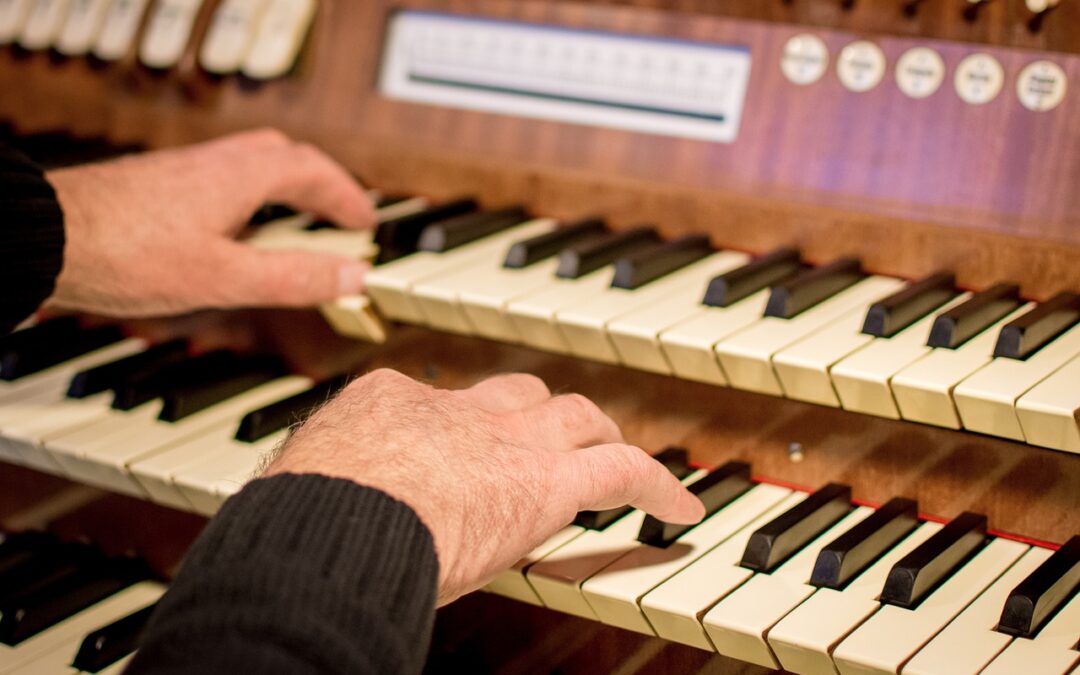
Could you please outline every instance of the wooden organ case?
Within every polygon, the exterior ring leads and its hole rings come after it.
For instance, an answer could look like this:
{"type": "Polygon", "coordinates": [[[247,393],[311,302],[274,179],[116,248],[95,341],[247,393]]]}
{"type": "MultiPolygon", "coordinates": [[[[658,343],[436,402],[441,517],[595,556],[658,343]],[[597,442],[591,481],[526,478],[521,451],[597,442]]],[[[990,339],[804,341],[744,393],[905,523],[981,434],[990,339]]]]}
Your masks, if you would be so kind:
{"type": "MultiPolygon", "coordinates": [[[[519,202],[536,214],[568,221],[597,214],[617,229],[651,222],[667,237],[705,232],[715,247],[761,254],[782,245],[798,247],[812,265],[855,256],[869,273],[913,280],[947,269],[961,289],[982,290],[1002,280],[1019,284],[1022,298],[1039,302],[1080,287],[1080,2],[1040,3],[1017,0],[776,0],[738,3],[695,0],[369,0],[322,0],[295,66],[271,80],[207,73],[198,56],[218,3],[196,3],[187,45],[168,68],[148,68],[136,45],[151,28],[145,18],[131,46],[111,61],[10,46],[0,51],[0,119],[22,136],[57,131],[157,149],[242,129],[269,125],[324,148],[379,190],[445,200],[469,194],[487,208],[519,202]],[[657,43],[714,47],[740,58],[724,114],[696,113],[655,125],[541,110],[554,96],[506,111],[491,83],[463,104],[458,83],[447,97],[388,91],[386,61],[400,17],[454,19],[514,28],[527,24],[573,35],[639,38],[645,54],[657,43]]],[[[762,478],[811,489],[832,481],[848,484],[859,503],[882,504],[899,495],[918,500],[920,513],[947,519],[966,511],[984,513],[992,529],[1058,545],[1080,532],[1080,466],[1074,452],[1011,439],[871,415],[423,328],[397,325],[368,361],[446,386],[462,386],[498,370],[532,371],[553,388],[587,394],[622,425],[628,440],[652,451],[678,444],[704,467],[742,459],[762,478]]],[[[761,666],[482,593],[441,611],[430,669],[506,672],[758,672],[761,666]]],[[[63,530],[107,538],[117,533],[79,515],[87,509],[129,520],[121,542],[167,570],[203,522],[147,504],[132,512],[129,498],[104,496],[25,468],[3,467],[0,509],[6,528],[18,528],[65,512],[63,530]]],[[[650,67],[661,96],[670,79],[685,76],[700,92],[714,72],[663,71],[667,63],[631,58],[606,76],[650,67]]],[[[548,58],[588,69],[553,49],[548,58]]]]}

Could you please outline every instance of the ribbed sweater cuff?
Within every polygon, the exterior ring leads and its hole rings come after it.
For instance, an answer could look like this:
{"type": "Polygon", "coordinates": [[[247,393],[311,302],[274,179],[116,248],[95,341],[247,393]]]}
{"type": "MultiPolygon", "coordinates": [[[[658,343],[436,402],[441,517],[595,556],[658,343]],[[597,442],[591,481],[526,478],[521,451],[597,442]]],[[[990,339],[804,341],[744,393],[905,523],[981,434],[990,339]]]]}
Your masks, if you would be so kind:
{"type": "Polygon", "coordinates": [[[251,482],[225,504],[190,550],[176,579],[148,628],[140,654],[151,662],[182,663],[187,655],[170,651],[188,649],[206,636],[256,634],[270,649],[285,648],[318,670],[337,671],[346,663],[369,672],[419,672],[424,662],[434,614],[438,563],[431,534],[409,507],[380,491],[347,481],[314,475],[280,475],[251,482]]]}
{"type": "Polygon", "coordinates": [[[20,321],[34,312],[52,293],[62,266],[65,241],[63,213],[55,193],[40,167],[13,151],[0,147],[0,256],[4,261],[0,268],[0,334],[7,333],[20,321]]]}

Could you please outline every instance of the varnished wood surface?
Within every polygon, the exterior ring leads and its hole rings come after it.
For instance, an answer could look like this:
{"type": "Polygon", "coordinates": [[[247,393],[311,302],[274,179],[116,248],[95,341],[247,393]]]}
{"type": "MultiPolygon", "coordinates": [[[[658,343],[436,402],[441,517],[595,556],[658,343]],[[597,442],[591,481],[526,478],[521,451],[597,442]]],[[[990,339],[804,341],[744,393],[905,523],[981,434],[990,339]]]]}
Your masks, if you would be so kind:
{"type": "MultiPolygon", "coordinates": [[[[798,25],[768,22],[774,10],[729,10],[744,16],[733,20],[690,3],[681,6],[701,14],[660,11],[674,3],[602,3],[489,0],[407,0],[403,2],[324,3],[306,54],[290,78],[260,86],[232,78],[217,80],[198,72],[191,49],[178,70],[162,75],[149,74],[129,59],[119,65],[97,70],[84,61],[0,52],[0,89],[0,116],[24,130],[64,129],[161,147],[206,138],[231,130],[269,124],[324,146],[374,185],[440,196],[470,192],[490,203],[523,200],[539,212],[570,216],[593,212],[611,217],[618,226],[651,220],[669,232],[708,231],[718,244],[760,252],[780,244],[801,243],[813,261],[859,253],[876,272],[914,277],[944,266],[956,270],[963,284],[978,288],[1004,277],[1022,282],[1028,296],[1042,298],[1066,287],[1080,287],[1080,154],[1080,96],[1073,85],[1064,103],[1052,112],[1034,113],[1021,107],[1014,93],[1017,70],[1045,53],[978,46],[1002,59],[1008,75],[998,99],[980,108],[963,104],[952,90],[951,71],[960,57],[976,49],[970,44],[866,33],[839,19],[817,32],[834,51],[857,36],[878,39],[890,59],[886,80],[871,92],[856,95],[843,90],[832,69],[815,85],[800,88],[785,81],[777,64],[782,43],[789,35],[832,20],[835,3],[794,1],[787,10],[798,25]],[[392,7],[419,7],[550,23],[748,45],[755,59],[742,132],[734,144],[708,143],[388,101],[375,92],[381,26],[392,7]],[[903,48],[929,43],[942,51],[950,71],[940,91],[924,101],[907,100],[892,82],[892,65],[903,48]],[[822,7],[816,23],[808,18],[812,7],[822,7]]],[[[1074,85],[1080,81],[1080,56],[1051,54],[1068,72],[1074,85]]],[[[857,2],[848,18],[868,14],[876,2],[857,2]]],[[[994,2],[986,12],[1004,11],[1006,4],[994,2]]],[[[939,4],[926,1],[920,11],[933,12],[939,4]]]]}

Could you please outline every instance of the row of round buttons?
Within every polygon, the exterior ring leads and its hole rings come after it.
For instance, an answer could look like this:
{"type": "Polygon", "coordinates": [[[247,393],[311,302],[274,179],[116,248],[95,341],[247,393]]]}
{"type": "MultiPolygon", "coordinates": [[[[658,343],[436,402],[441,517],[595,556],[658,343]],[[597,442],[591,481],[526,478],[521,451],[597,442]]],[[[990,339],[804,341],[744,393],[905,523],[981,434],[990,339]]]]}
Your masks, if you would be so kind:
{"type": "MultiPolygon", "coordinates": [[[[911,98],[925,98],[938,90],[945,78],[946,68],[944,61],[938,52],[928,47],[913,47],[902,54],[896,63],[895,74],[898,88],[911,98]]],[[[1046,59],[1028,64],[1020,73],[1017,80],[1017,95],[1023,106],[1034,111],[1047,111],[1059,105],[1064,98],[1067,84],[1066,74],[1058,64],[1046,59]]],[[[997,97],[1003,87],[1005,76],[1003,67],[992,55],[977,53],[965,57],[957,66],[954,77],[954,85],[958,96],[967,103],[977,105],[986,103],[997,97]]],[[[886,58],[880,47],[870,41],[855,41],[841,49],[837,62],[837,75],[842,84],[853,92],[868,92],[880,83],[886,73],[886,58]]],[[[799,34],[787,40],[781,62],[783,72],[791,82],[802,85],[810,84],[820,79],[828,68],[829,54],[823,39],[811,34],[799,34]]]]}

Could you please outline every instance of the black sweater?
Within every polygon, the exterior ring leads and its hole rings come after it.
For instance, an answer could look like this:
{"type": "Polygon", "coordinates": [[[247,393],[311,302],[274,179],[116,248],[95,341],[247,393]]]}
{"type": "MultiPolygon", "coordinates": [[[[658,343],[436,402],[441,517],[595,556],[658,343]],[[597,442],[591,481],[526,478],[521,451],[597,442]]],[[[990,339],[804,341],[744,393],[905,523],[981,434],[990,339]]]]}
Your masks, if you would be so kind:
{"type": "MultiPolygon", "coordinates": [[[[128,673],[417,673],[424,664],[434,613],[438,564],[431,535],[409,507],[381,492],[346,481],[311,475],[284,475],[254,481],[227,502],[192,547],[148,625],[128,673]]],[[[40,169],[20,155],[0,146],[0,323],[2,335],[34,311],[52,291],[62,263],[64,239],[62,210],[40,169]]]]}

